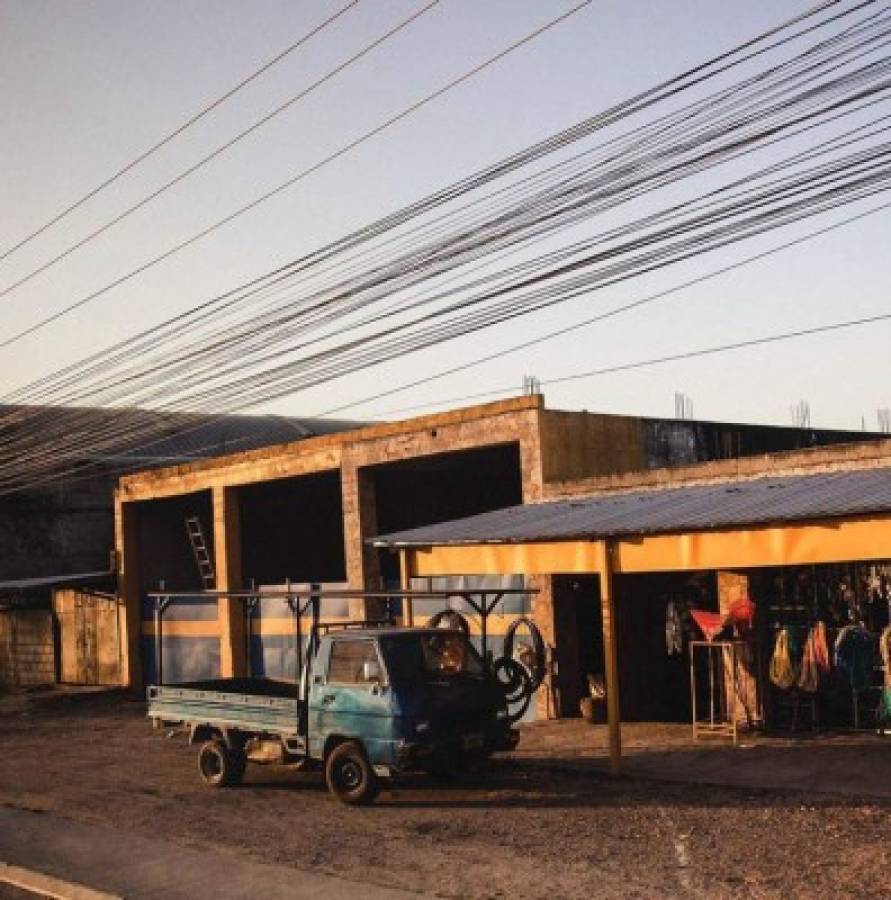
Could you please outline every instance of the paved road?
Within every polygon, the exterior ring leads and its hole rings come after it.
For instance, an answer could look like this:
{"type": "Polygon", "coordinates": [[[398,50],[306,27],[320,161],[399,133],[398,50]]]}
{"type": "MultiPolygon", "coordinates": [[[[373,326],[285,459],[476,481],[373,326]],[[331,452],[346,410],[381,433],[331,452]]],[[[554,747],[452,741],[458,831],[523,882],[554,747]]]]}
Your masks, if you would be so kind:
{"type": "Polygon", "coordinates": [[[402,900],[419,895],[290,867],[251,862],[233,854],[185,848],[159,840],[125,834],[104,827],[85,825],[48,814],[0,807],[0,861],[132,900],[164,898],[174,900],[205,896],[220,900],[236,900],[261,896],[266,900],[299,900],[306,897],[315,900],[354,900],[357,894],[365,900],[402,900]]]}

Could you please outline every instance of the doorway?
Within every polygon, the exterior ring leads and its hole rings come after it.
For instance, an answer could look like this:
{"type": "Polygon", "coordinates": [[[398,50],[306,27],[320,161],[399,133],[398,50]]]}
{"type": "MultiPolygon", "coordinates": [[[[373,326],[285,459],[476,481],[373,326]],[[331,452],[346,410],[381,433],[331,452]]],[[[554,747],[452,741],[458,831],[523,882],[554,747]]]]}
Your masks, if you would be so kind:
{"type": "Polygon", "coordinates": [[[554,624],[556,640],[555,706],[559,717],[577,717],[581,715],[579,704],[582,698],[589,695],[589,676],[604,681],[604,651],[598,575],[556,575],[553,579],[554,624]]]}
{"type": "Polygon", "coordinates": [[[55,591],[53,598],[59,637],[59,679],[62,683],[82,685],[114,685],[121,684],[119,608],[117,598],[111,595],[67,589],[55,591]]]}

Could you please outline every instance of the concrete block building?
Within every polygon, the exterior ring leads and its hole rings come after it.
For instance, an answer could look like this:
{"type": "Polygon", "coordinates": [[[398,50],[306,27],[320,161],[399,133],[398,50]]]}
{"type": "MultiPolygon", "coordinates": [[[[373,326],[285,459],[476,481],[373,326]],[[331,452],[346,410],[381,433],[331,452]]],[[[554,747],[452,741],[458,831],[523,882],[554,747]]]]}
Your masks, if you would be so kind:
{"type": "MultiPolygon", "coordinates": [[[[399,555],[371,544],[375,536],[545,499],[565,493],[584,479],[621,478],[633,473],[864,439],[861,433],[660,419],[548,410],[541,396],[529,396],[401,421],[371,425],[285,444],[128,475],[121,479],[114,501],[122,643],[122,681],[137,686],[154,677],[159,627],[152,591],[200,591],[203,585],[183,523],[188,518],[199,520],[213,566],[214,586],[222,592],[303,583],[344,584],[369,590],[396,588],[412,576],[400,570],[399,555]]],[[[294,623],[287,610],[271,601],[248,618],[240,601],[196,596],[195,602],[174,605],[164,613],[163,642],[165,680],[253,673],[293,678],[294,623]]],[[[532,612],[548,643],[565,654],[594,607],[576,602],[577,588],[544,574],[526,578],[521,574],[499,576],[536,590],[527,599],[501,611],[501,625],[519,612],[532,612]]],[[[356,618],[380,611],[344,606],[322,609],[327,617],[356,618]]],[[[577,700],[567,690],[559,708],[545,710],[550,716],[570,711],[577,700]]],[[[392,605],[387,612],[398,618],[404,611],[392,605]]],[[[462,579],[463,588],[483,583],[462,579]]]]}

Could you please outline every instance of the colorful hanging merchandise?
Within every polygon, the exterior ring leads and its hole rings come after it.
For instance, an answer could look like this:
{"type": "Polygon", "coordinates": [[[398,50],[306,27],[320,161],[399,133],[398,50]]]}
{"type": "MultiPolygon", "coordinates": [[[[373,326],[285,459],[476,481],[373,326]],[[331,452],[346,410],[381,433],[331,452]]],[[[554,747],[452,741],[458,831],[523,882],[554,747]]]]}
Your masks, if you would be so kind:
{"type": "Polygon", "coordinates": [[[880,726],[883,730],[891,724],[891,624],[885,628],[880,637],[879,644],[880,651],[884,672],[884,687],[880,712],[880,726]]]}
{"type": "Polygon", "coordinates": [[[728,620],[726,616],[720,613],[703,610],[691,609],[690,614],[708,642],[713,642],[728,624],[728,620]]]}
{"type": "Polygon", "coordinates": [[[796,684],[798,672],[791,658],[789,643],[789,631],[784,628],[778,632],[775,646],[769,669],[769,674],[771,682],[782,690],[788,690],[796,684]]]}
{"type": "Polygon", "coordinates": [[[860,625],[849,625],[840,630],[835,645],[835,666],[845,674],[852,689],[858,691],[870,686],[874,661],[874,639],[872,634],[860,625]]]}
{"type": "Polygon", "coordinates": [[[885,628],[880,637],[879,645],[880,649],[880,653],[884,671],[884,686],[886,690],[891,690],[891,624],[885,628]]]}
{"type": "Polygon", "coordinates": [[[728,618],[740,638],[746,639],[750,637],[753,631],[756,612],[756,605],[754,600],[747,596],[743,596],[731,603],[728,612],[728,618]]]}
{"type": "Polygon", "coordinates": [[[802,656],[799,676],[797,680],[798,687],[805,692],[814,693],[819,689],[821,682],[830,671],[830,665],[826,626],[821,620],[813,625],[808,634],[802,656]]]}
{"type": "Polygon", "coordinates": [[[683,649],[683,641],[684,625],[683,621],[686,611],[681,609],[681,604],[674,600],[669,600],[666,607],[666,624],[665,629],[666,649],[669,656],[682,654],[683,649]]]}

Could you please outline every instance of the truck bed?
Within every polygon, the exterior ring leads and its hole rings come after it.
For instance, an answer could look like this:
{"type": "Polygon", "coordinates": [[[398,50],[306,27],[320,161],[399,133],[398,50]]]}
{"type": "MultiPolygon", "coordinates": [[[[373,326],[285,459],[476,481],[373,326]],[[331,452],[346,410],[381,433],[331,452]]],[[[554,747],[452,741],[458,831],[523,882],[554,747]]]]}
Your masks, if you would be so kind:
{"type": "Polygon", "coordinates": [[[265,679],[238,679],[233,678],[148,687],[148,716],[159,721],[238,728],[246,731],[263,732],[289,737],[298,736],[302,709],[298,687],[295,683],[265,679]]]}

